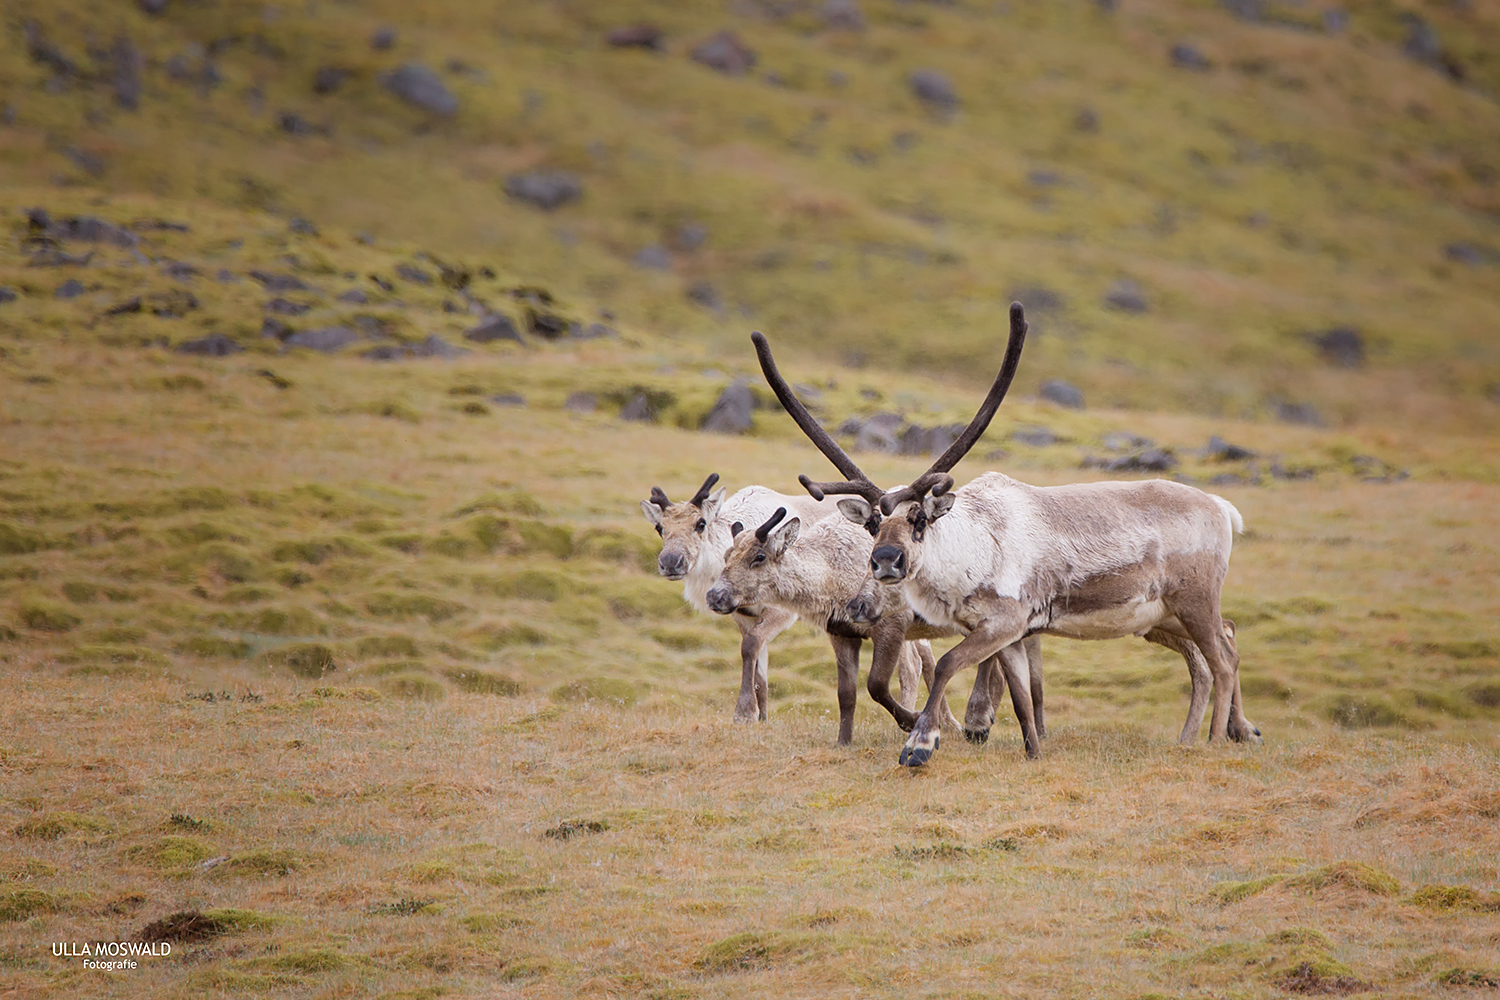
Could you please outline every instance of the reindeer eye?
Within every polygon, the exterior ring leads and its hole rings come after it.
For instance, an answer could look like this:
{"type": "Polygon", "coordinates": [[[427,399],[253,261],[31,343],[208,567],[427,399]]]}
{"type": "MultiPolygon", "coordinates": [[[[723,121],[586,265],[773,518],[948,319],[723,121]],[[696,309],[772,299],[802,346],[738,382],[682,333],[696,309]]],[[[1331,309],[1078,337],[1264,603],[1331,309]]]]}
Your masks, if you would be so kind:
{"type": "Polygon", "coordinates": [[[756,554],[751,563],[752,566],[758,566],[762,564],[766,561],[766,555],[763,551],[756,554]]]}
{"type": "Polygon", "coordinates": [[[706,520],[701,518],[700,517],[695,526],[695,531],[702,534],[706,527],[706,520]]]}

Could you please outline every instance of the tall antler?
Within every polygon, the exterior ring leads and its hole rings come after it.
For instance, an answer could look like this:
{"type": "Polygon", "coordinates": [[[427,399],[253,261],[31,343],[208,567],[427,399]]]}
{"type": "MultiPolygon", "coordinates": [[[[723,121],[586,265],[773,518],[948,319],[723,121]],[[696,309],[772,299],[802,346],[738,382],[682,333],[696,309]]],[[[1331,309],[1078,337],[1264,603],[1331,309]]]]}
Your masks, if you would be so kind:
{"type": "Polygon", "coordinates": [[[720,477],[716,472],[709,475],[696,493],[689,502],[693,505],[701,509],[704,501],[708,496],[713,487],[718,481],[720,477]]]}
{"type": "Polygon", "coordinates": [[[880,509],[888,516],[901,501],[924,498],[929,492],[941,496],[952,488],[954,480],[948,473],[978,441],[988,426],[1015,377],[1028,326],[1024,318],[1024,310],[1020,302],[1012,302],[1010,309],[1010,332],[1006,352],[1001,368],[984,401],[970,424],[926,472],[910,485],[895,490],[880,499],[880,509]]]}
{"type": "Polygon", "coordinates": [[[805,475],[799,476],[799,481],[814,498],[821,501],[828,494],[850,494],[862,496],[873,504],[883,495],[883,491],[870,480],[807,410],[781,375],[772,355],[767,339],[758,331],[752,333],[751,338],[766,380],[787,412],[818,449],[847,477],[847,481],[821,483],[813,482],[805,475]]]}
{"type": "Polygon", "coordinates": [[[768,535],[787,514],[786,508],[782,507],[776,510],[755,532],[757,540],[763,544],[767,541],[768,535]]]}
{"type": "Polygon", "coordinates": [[[649,502],[659,507],[661,510],[666,511],[672,503],[661,488],[653,485],[649,502]]]}

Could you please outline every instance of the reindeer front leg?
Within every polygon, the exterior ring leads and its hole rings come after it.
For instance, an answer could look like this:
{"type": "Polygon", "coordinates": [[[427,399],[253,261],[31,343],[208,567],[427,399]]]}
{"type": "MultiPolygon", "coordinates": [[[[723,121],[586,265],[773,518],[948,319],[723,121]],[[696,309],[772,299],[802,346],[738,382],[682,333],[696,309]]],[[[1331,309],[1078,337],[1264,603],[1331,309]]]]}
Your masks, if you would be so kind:
{"type": "Polygon", "coordinates": [[[888,615],[876,622],[871,636],[873,647],[871,668],[867,680],[867,689],[873,700],[890,713],[901,730],[911,732],[918,716],[913,710],[897,701],[890,693],[890,679],[901,658],[907,655],[905,633],[912,616],[907,612],[904,616],[897,614],[888,615]]]}
{"type": "Polygon", "coordinates": [[[863,639],[853,638],[829,635],[833,647],[838,671],[837,684],[840,719],[838,738],[838,745],[845,746],[851,744],[856,703],[859,654],[863,639]]]}
{"type": "Polygon", "coordinates": [[[782,609],[766,607],[758,615],[737,611],[733,617],[741,632],[742,684],[734,715],[735,722],[767,721],[768,717],[768,654],[770,641],[796,621],[796,614],[782,609]]]}
{"type": "Polygon", "coordinates": [[[926,763],[938,747],[940,719],[946,685],[957,673],[986,659],[1023,637],[1026,631],[1026,617],[1019,603],[1012,598],[996,597],[987,600],[982,610],[986,614],[962,641],[951,649],[938,661],[931,694],[899,758],[900,764],[915,767],[926,763]]]}

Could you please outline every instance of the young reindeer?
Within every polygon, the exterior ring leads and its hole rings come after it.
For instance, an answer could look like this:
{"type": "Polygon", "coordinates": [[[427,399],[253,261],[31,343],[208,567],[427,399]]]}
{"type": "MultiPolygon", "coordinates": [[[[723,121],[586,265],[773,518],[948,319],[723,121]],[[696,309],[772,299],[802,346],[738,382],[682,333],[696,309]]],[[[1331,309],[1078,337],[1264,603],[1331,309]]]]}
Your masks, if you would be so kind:
{"type": "MultiPolygon", "coordinates": [[[[991,472],[954,491],[949,471],[982,435],[1015,375],[1026,331],[1022,306],[1013,302],[1009,345],[1000,371],[976,417],[956,442],[917,481],[882,495],[878,506],[884,516],[871,555],[872,576],[883,586],[901,589],[916,612],[935,624],[961,628],[966,637],[939,660],[929,699],[900,755],[901,765],[923,765],[938,747],[938,704],[951,677],[1031,634],[1044,633],[1090,640],[1136,635],[1183,652],[1193,676],[1193,698],[1180,742],[1192,743],[1203,717],[1199,690],[1206,682],[1188,649],[1197,648],[1211,677],[1214,706],[1209,738],[1259,740],[1260,732],[1242,714],[1233,626],[1220,618],[1220,598],[1235,530],[1244,530],[1239,512],[1222,498],[1170,481],[1110,482],[1039,488],[991,472]]],[[[1025,673],[1006,673],[1013,687],[1025,673]]]]}
{"type": "MultiPolygon", "coordinates": [[[[717,473],[709,475],[692,499],[673,503],[659,486],[652,489],[650,499],[641,502],[642,511],[664,541],[657,563],[659,574],[672,581],[684,580],[684,599],[701,613],[709,613],[706,595],[724,567],[724,555],[733,540],[730,528],[735,521],[759,522],[778,509],[790,509],[811,523],[829,517],[833,506],[807,496],[785,496],[762,486],[750,486],[725,499],[726,488],[711,492],[719,477],[717,473]]],[[[735,721],[748,722],[768,719],[768,666],[770,641],[798,620],[795,612],[769,605],[747,604],[735,609],[734,620],[741,633],[742,684],[734,715],[735,721]]],[[[902,696],[907,706],[914,706],[917,698],[917,674],[924,669],[930,684],[932,666],[930,650],[925,663],[918,661],[915,651],[907,651],[894,666],[899,668],[902,696]]],[[[859,640],[834,641],[835,659],[842,665],[851,656],[857,665],[859,640]]]]}

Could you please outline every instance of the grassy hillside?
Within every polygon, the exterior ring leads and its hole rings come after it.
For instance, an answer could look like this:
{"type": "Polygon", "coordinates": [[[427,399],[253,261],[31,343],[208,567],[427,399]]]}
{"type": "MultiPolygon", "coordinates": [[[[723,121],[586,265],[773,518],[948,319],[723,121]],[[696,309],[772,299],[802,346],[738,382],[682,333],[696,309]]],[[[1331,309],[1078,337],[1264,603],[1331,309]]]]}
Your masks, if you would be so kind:
{"type": "MultiPolygon", "coordinates": [[[[164,13],[69,0],[8,6],[0,43],[0,818],[0,994],[22,996],[534,997],[1475,995],[1500,983],[1496,738],[1500,738],[1500,440],[1496,436],[1500,24],[1483,4],[1313,3],[861,3],[863,30],[828,28],[821,4],[257,4],[169,0],[164,13]],[[992,372],[1013,295],[1034,323],[1016,392],[957,476],[998,468],[1038,485],[1147,473],[1096,468],[1154,443],[1176,458],[1171,474],[1227,496],[1245,515],[1224,597],[1238,630],[1246,708],[1266,746],[1175,748],[1189,686],[1179,657],[1141,642],[1046,642],[1048,741],[1032,763],[1004,717],[985,748],[950,739],[921,772],[894,766],[903,736],[861,695],[853,747],[836,750],[834,676],[826,639],[801,626],[773,646],[769,724],[732,726],[737,632],[690,612],[653,567],[658,542],[636,507],[654,484],[685,497],[709,474],[786,489],[829,470],[760,387],[747,333],[762,328],[826,424],[896,412],[906,428],[967,420],[992,372]],[[51,942],[173,940],[173,954],[110,973],[50,953],[51,942]],[[411,61],[431,66],[459,104],[452,116],[417,110],[389,93],[380,75],[411,61]],[[510,177],[541,167],[576,173],[583,197],[548,212],[505,194],[510,177]],[[721,390],[741,376],[758,388],[751,429],[739,437],[699,431],[721,390]],[[692,60],[691,49],[726,26],[757,54],[751,73],[727,77],[692,60]],[[605,31],[644,20],[662,28],[661,51],[608,46],[605,31]],[[949,75],[957,105],[918,101],[908,75],[928,67],[949,75]],[[1364,362],[1346,367],[1308,335],[1353,327],[1364,362]],[[1038,400],[1042,381],[1062,377],[1082,387],[1085,410],[1038,400]],[[1226,461],[1204,447],[1213,434],[1257,454],[1226,461]]],[[[865,450],[858,460],[879,482],[909,481],[925,459],[865,450]]]]}

